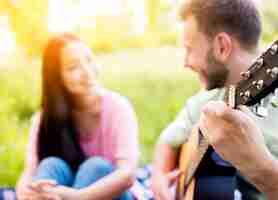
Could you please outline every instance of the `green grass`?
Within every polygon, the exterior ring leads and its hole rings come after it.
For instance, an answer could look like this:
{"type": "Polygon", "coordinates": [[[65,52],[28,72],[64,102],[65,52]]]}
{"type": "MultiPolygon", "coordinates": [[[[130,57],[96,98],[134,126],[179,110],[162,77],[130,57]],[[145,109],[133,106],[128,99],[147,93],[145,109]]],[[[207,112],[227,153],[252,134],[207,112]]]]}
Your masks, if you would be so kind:
{"type": "MultiPolygon", "coordinates": [[[[134,106],[139,122],[140,130],[141,158],[141,164],[152,161],[153,148],[156,140],[160,133],[175,116],[182,106],[187,98],[197,91],[199,87],[196,78],[190,73],[183,69],[182,64],[182,51],[175,48],[166,47],[158,49],[130,50],[126,52],[98,56],[97,58],[103,67],[100,76],[100,81],[107,87],[116,91],[128,97],[134,106]]],[[[0,185],[10,186],[14,186],[23,166],[31,115],[38,110],[40,101],[40,84],[39,63],[35,63],[30,66],[23,66],[9,69],[5,68],[1,69],[0,78],[0,95],[1,99],[0,110],[0,185]]]]}

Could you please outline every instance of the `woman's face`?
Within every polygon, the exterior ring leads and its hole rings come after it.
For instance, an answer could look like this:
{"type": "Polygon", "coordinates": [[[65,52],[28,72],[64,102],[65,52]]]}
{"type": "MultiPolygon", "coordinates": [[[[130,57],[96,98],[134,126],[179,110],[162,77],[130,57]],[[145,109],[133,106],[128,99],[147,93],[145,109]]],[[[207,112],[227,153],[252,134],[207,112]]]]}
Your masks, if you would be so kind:
{"type": "Polygon", "coordinates": [[[62,49],[61,56],[61,73],[62,81],[65,87],[71,94],[75,94],[82,95],[86,94],[91,90],[89,89],[96,85],[96,66],[93,55],[90,49],[86,45],[81,42],[75,41],[77,42],[72,42],[67,45],[62,49]]]}

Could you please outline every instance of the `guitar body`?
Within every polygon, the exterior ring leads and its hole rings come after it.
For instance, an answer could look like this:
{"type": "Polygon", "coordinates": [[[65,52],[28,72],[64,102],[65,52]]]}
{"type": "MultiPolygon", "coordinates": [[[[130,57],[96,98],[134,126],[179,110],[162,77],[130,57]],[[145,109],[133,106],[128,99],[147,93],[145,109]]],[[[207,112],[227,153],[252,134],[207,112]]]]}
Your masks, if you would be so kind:
{"type": "MultiPolygon", "coordinates": [[[[189,172],[190,168],[190,164],[195,154],[197,153],[198,143],[199,137],[198,139],[198,134],[192,134],[195,136],[190,138],[186,143],[182,145],[180,153],[179,162],[179,169],[182,173],[182,174],[179,179],[177,188],[176,199],[179,200],[193,200],[194,198],[195,183],[195,179],[193,177],[188,186],[185,186],[185,182],[189,172]]],[[[197,129],[193,130],[197,132],[197,129]]]]}
{"type": "Polygon", "coordinates": [[[184,183],[185,182],[186,174],[186,170],[189,165],[190,157],[190,148],[188,148],[188,144],[186,143],[182,145],[182,146],[180,154],[180,162],[179,169],[184,172],[180,177],[178,182],[177,191],[177,200],[193,200],[194,196],[195,183],[195,179],[194,178],[186,189],[184,183]]]}
{"type": "Polygon", "coordinates": [[[226,166],[227,167],[218,166],[211,160],[210,156],[213,151],[212,147],[209,148],[208,144],[205,140],[201,134],[197,126],[191,134],[187,142],[183,144],[180,152],[179,163],[179,170],[183,172],[179,179],[177,188],[176,199],[179,200],[194,200],[198,199],[221,200],[223,199],[228,200],[234,200],[235,180],[235,168],[231,166],[230,167],[226,166]],[[207,175],[204,176],[200,174],[201,170],[197,174],[197,169],[203,170],[201,171],[207,175]],[[217,186],[217,188],[213,186],[217,186]]]}

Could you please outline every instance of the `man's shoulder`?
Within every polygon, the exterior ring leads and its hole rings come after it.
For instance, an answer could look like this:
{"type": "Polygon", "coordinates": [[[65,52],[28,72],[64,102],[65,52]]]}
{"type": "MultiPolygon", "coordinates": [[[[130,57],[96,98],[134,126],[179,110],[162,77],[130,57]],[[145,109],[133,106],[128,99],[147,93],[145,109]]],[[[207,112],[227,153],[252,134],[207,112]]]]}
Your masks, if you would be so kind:
{"type": "Polygon", "coordinates": [[[193,96],[188,99],[186,104],[187,110],[195,112],[195,111],[199,112],[202,107],[203,106],[210,101],[219,100],[223,100],[224,98],[225,89],[223,88],[215,88],[217,89],[207,90],[203,90],[199,92],[193,96]]]}

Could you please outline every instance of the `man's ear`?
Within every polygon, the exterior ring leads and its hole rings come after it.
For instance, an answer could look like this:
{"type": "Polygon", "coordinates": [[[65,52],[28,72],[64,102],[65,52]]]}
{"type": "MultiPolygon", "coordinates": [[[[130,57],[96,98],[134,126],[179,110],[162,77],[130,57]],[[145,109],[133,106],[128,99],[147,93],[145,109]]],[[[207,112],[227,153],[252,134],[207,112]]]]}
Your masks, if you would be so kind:
{"type": "Polygon", "coordinates": [[[231,55],[233,49],[233,45],[231,36],[224,32],[221,32],[216,35],[213,40],[213,52],[216,59],[225,64],[231,55]]]}

